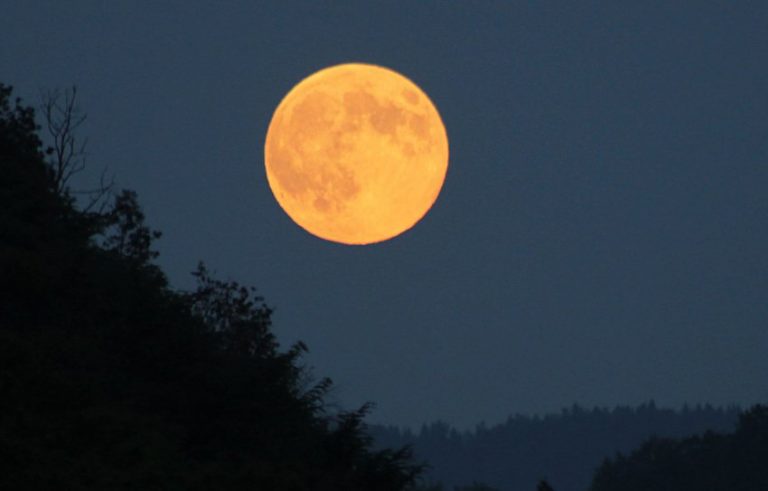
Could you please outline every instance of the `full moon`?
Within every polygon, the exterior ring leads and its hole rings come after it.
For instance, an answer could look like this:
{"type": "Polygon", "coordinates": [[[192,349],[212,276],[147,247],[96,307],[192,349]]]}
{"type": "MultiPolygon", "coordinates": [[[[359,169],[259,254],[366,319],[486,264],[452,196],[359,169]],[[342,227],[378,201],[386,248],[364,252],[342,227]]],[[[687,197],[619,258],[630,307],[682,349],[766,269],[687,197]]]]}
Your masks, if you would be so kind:
{"type": "Polygon", "coordinates": [[[347,244],[367,244],[385,241],[413,227],[432,207],[443,185],[448,165],[448,140],[444,126],[437,110],[426,94],[414,83],[395,71],[376,65],[353,63],[325,68],[307,77],[290,90],[277,107],[269,125],[265,146],[265,164],[268,183],[278,203],[294,222],[315,236],[331,241],[347,244]]]}

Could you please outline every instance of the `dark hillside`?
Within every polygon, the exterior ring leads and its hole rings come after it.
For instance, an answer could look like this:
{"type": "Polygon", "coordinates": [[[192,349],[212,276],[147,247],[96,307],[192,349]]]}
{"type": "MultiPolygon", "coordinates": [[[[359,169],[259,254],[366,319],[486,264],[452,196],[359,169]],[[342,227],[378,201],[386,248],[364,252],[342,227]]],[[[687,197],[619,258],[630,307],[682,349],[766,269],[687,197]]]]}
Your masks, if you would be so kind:
{"type": "Polygon", "coordinates": [[[648,440],[639,448],[626,455],[620,455],[605,461],[596,474],[590,491],[669,491],[692,490],[725,491],[762,491],[768,489],[768,406],[756,406],[740,415],[736,432],[728,433],[707,432],[681,439],[653,438],[648,440]]]}
{"type": "Polygon", "coordinates": [[[57,169],[57,153],[43,149],[32,110],[11,99],[11,88],[0,84],[0,489],[113,490],[371,490],[402,491],[418,473],[405,451],[372,451],[362,421],[366,409],[340,414],[326,413],[323,397],[331,382],[308,383],[312,376],[297,363],[306,346],[300,343],[283,351],[271,331],[271,310],[251,289],[214,279],[202,266],[197,270],[198,290],[183,293],[170,288],[163,272],[153,264],[152,241],[159,235],[146,225],[135,193],[127,191],[114,195],[110,205],[98,213],[78,210],[57,169]]]}
{"type": "Polygon", "coordinates": [[[736,408],[718,409],[707,406],[698,406],[677,411],[659,408],[650,402],[636,408],[618,407],[611,410],[598,408],[589,410],[575,406],[558,414],[540,417],[518,416],[510,417],[505,423],[489,427],[479,426],[474,431],[460,432],[441,422],[422,426],[417,433],[393,427],[374,426],[371,431],[377,442],[384,446],[413,444],[415,457],[431,464],[425,475],[428,480],[442,481],[449,490],[454,486],[479,481],[505,491],[534,489],[539,479],[546,478],[557,491],[582,491],[588,488],[596,469],[606,458],[635,448],[652,435],[663,437],[684,437],[708,430],[731,431],[737,420],[738,412],[736,408]]]}

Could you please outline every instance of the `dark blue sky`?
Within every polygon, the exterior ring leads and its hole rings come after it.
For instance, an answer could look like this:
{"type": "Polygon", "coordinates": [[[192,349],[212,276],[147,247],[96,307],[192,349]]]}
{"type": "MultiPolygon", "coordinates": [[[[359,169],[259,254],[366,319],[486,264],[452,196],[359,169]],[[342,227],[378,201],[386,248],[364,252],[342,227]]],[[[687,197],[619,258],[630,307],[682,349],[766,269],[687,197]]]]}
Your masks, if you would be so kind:
{"type": "Polygon", "coordinates": [[[192,287],[190,272],[201,258],[222,277],[255,285],[276,310],[275,330],[284,343],[303,338],[312,350],[306,362],[338,383],[332,398],[347,409],[372,399],[378,406],[370,420],[413,425],[439,417],[460,426],[499,421],[511,413],[551,411],[570,404],[633,404],[653,398],[662,405],[702,402],[747,404],[768,399],[768,85],[768,2],[683,2],[196,2],[99,2],[21,1],[3,5],[0,26],[0,79],[33,103],[40,89],[78,85],[81,104],[90,117],[81,134],[90,138],[89,175],[77,182],[85,188],[105,165],[121,186],[137,190],[152,226],[163,230],[160,261],[177,287],[192,287]],[[428,93],[442,114],[452,148],[447,181],[435,206],[418,226],[392,241],[365,247],[349,247],[318,240],[293,224],[273,199],[263,171],[263,142],[272,111],[293,84],[317,69],[351,60],[379,64],[406,74],[428,93]]]}

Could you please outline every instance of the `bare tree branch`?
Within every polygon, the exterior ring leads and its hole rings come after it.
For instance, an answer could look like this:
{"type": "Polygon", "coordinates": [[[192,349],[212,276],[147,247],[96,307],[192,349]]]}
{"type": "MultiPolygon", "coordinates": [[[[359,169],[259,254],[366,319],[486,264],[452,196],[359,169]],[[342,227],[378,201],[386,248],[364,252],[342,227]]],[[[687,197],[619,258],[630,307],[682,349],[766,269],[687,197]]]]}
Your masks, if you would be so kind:
{"type": "Polygon", "coordinates": [[[106,177],[107,169],[105,168],[100,175],[98,187],[91,189],[83,189],[70,192],[76,195],[88,195],[89,197],[88,204],[83,207],[83,211],[87,213],[93,211],[100,215],[104,214],[110,201],[107,198],[113,191],[115,183],[114,176],[106,177]],[[95,211],[94,209],[98,204],[98,207],[95,211]]]}
{"type": "Polygon", "coordinates": [[[98,206],[101,213],[106,206],[106,198],[112,190],[114,185],[114,178],[106,179],[106,169],[103,171],[97,188],[89,190],[80,190],[70,191],[69,182],[71,178],[85,169],[87,153],[87,139],[79,140],[75,132],[85,122],[87,115],[81,112],[77,104],[77,87],[62,91],[57,89],[41,93],[41,101],[40,108],[45,119],[46,129],[51,139],[51,146],[47,152],[52,156],[50,164],[53,174],[57,192],[62,195],[89,195],[88,201],[83,210],[87,212],[98,206]]]}

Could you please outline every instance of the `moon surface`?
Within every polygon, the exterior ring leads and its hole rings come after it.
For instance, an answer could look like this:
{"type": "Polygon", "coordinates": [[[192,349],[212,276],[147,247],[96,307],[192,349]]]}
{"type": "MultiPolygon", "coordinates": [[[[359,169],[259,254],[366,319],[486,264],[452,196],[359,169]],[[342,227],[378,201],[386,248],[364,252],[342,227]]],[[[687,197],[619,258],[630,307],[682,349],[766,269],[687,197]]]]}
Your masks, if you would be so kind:
{"type": "Polygon", "coordinates": [[[298,225],[317,237],[345,244],[369,244],[390,239],[413,227],[433,205],[443,185],[448,165],[448,140],[444,126],[437,110],[426,94],[414,83],[395,71],[375,65],[352,63],[325,68],[307,77],[288,92],[275,111],[267,132],[265,148],[265,168],[270,188],[281,207],[298,225]]]}

